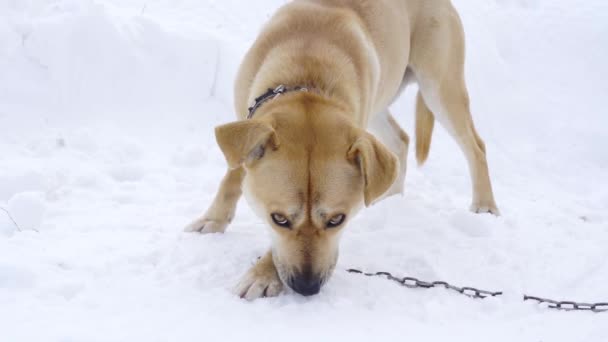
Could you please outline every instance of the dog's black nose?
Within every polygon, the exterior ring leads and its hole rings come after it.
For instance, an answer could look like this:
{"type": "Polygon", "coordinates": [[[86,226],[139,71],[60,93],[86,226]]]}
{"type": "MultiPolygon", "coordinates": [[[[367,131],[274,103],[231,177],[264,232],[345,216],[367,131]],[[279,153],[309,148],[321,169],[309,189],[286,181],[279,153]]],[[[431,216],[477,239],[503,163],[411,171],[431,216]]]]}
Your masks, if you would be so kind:
{"type": "Polygon", "coordinates": [[[322,281],[320,278],[312,276],[296,276],[291,280],[289,285],[293,290],[302,295],[307,296],[318,294],[320,290],[322,281]]]}

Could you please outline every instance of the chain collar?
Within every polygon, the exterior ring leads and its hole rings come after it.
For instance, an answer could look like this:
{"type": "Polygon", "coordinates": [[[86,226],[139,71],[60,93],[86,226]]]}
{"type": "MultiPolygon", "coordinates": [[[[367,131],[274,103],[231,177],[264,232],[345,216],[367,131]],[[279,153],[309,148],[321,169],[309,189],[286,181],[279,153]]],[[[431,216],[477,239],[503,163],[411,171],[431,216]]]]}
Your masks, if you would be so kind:
{"type": "Polygon", "coordinates": [[[280,85],[275,88],[270,88],[263,94],[255,99],[253,104],[248,108],[248,112],[247,119],[251,119],[254,115],[257,109],[267,102],[281,95],[289,92],[300,91],[309,91],[309,87],[301,86],[289,87],[284,85],[280,85]]]}

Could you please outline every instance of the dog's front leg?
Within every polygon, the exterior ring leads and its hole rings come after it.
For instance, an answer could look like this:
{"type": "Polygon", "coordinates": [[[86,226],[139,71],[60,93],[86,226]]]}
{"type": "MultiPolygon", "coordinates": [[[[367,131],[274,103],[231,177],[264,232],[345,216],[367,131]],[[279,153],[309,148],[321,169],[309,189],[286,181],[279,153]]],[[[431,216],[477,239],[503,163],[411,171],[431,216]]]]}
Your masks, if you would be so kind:
{"type": "Polygon", "coordinates": [[[186,227],[184,231],[191,232],[199,232],[203,234],[210,233],[223,233],[234,216],[237,203],[242,193],[241,187],[245,173],[242,167],[228,170],[222,181],[220,188],[212,204],[208,209],[203,216],[193,222],[186,227]]]}
{"type": "Polygon", "coordinates": [[[263,257],[259,259],[255,265],[245,274],[235,288],[234,292],[242,298],[249,300],[254,300],[258,298],[278,296],[282,290],[283,286],[278,274],[272,258],[272,252],[268,251],[263,257]]]}

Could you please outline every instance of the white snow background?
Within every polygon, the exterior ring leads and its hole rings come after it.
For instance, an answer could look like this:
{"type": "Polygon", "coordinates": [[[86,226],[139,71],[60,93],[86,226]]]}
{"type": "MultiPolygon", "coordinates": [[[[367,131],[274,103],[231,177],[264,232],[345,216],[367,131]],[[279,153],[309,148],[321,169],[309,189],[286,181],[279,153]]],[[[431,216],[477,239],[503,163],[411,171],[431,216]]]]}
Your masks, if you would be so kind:
{"type": "MultiPolygon", "coordinates": [[[[469,214],[470,188],[466,163],[454,141],[438,126],[428,163],[419,169],[411,158],[403,197],[394,197],[362,212],[346,230],[336,273],[319,295],[307,298],[291,293],[250,303],[236,297],[229,291],[270,243],[261,223],[243,201],[227,234],[205,236],[183,233],[181,228],[208,207],[225,169],[224,159],[215,143],[213,127],[234,120],[231,95],[234,75],[240,59],[262,25],[283,0],[0,0],[0,206],[10,211],[22,231],[0,210],[0,342],[38,341],[365,341],[385,339],[393,341],[608,341],[608,313],[558,312],[520,301],[522,293],[580,301],[608,301],[608,24],[607,0],[453,0],[464,21],[467,38],[467,76],[475,122],[488,147],[490,171],[502,217],[469,214]],[[344,272],[350,266],[508,292],[502,299],[475,300],[442,290],[410,290],[383,279],[372,279],[344,272]]],[[[413,135],[414,85],[392,110],[408,132],[413,135]]]]}

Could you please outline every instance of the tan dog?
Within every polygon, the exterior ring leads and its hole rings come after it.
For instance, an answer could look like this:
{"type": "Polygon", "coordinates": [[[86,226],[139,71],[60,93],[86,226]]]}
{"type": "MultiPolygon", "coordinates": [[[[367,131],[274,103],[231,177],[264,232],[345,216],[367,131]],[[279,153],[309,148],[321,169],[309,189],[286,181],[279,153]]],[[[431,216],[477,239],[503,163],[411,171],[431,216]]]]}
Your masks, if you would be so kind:
{"type": "Polygon", "coordinates": [[[213,203],[204,215],[186,229],[204,233],[223,232],[234,216],[236,204],[243,188],[252,207],[269,224],[272,237],[272,247],[243,278],[236,290],[240,296],[249,299],[279,295],[284,284],[304,295],[316,294],[331,275],[338,256],[339,239],[346,223],[363,205],[368,206],[382,197],[401,192],[405,174],[409,138],[388,112],[388,107],[409,81],[417,81],[420,89],[416,107],[416,156],[420,164],[427,159],[435,117],[453,135],[463,151],[469,164],[473,190],[472,211],[498,214],[489,177],[484,144],[474,128],[464,76],[464,33],[459,17],[449,0],[296,0],[282,7],[265,27],[243,61],[236,82],[236,110],[240,121],[218,127],[215,136],[230,166],[213,203]],[[279,97],[266,91],[281,85],[288,87],[279,97]],[[252,103],[257,104],[249,112],[248,105],[252,103]]]}

